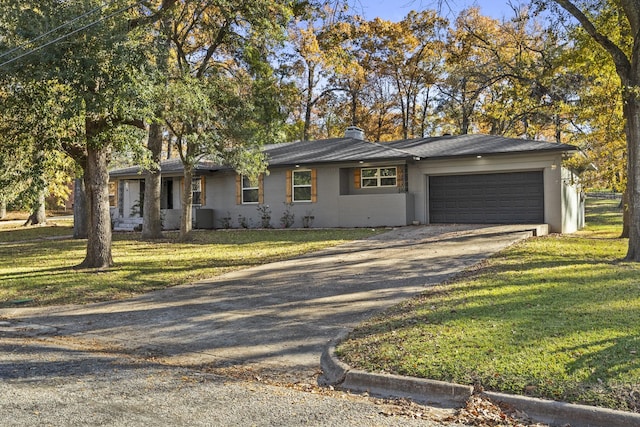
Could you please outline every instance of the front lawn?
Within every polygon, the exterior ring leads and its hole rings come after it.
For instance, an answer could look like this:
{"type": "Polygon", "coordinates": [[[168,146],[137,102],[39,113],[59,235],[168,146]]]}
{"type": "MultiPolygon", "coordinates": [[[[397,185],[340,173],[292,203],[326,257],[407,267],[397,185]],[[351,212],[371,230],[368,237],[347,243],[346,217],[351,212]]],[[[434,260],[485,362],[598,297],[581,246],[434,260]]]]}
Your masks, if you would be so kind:
{"type": "Polygon", "coordinates": [[[60,237],[73,235],[73,219],[59,219],[57,220],[48,220],[46,225],[24,226],[18,224],[7,222],[0,222],[0,244],[8,242],[12,242],[60,237]]]}
{"type": "Polygon", "coordinates": [[[591,224],[584,231],[570,235],[553,235],[531,239],[513,246],[449,283],[434,287],[419,297],[394,308],[359,327],[337,350],[341,359],[355,368],[468,384],[478,384],[489,390],[640,412],[640,265],[620,261],[626,253],[627,240],[616,239],[621,230],[621,216],[615,201],[589,202],[587,221],[591,224]]]}
{"type": "MultiPolygon", "coordinates": [[[[148,291],[191,282],[256,265],[290,258],[355,239],[365,238],[380,232],[368,229],[320,230],[284,230],[210,231],[194,232],[194,238],[188,243],[178,242],[170,238],[160,241],[142,241],[137,233],[115,233],[113,240],[113,256],[116,266],[108,271],[76,270],[72,268],[84,259],[87,241],[70,239],[58,240],[42,240],[38,232],[50,233],[45,227],[31,230],[0,231],[0,254],[0,307],[18,304],[45,305],[92,302],[123,298],[148,291]],[[26,237],[38,238],[24,243],[26,237]]],[[[169,233],[169,238],[177,235],[169,233]]]]}

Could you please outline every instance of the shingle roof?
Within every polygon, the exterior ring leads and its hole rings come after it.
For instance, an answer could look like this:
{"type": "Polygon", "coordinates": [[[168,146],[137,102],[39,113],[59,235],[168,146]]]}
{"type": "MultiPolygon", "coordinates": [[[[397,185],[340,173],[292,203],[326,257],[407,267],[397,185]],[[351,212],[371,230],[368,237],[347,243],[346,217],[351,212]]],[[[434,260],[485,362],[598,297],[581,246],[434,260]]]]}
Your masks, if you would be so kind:
{"type": "Polygon", "coordinates": [[[569,152],[578,150],[575,146],[570,145],[523,139],[509,138],[491,135],[462,135],[458,136],[447,136],[405,140],[390,142],[389,146],[411,152],[416,156],[424,159],[429,158],[439,158],[473,156],[482,155],[534,152],[544,151],[549,152],[554,151],[569,152]]]}
{"type": "MultiPolygon", "coordinates": [[[[181,159],[170,159],[161,162],[161,173],[166,175],[175,174],[182,174],[184,169],[181,159]]],[[[116,177],[133,176],[141,174],[144,170],[138,165],[111,171],[109,176],[116,177]]],[[[210,171],[228,169],[227,167],[221,166],[211,161],[201,159],[194,169],[197,171],[203,171],[205,170],[210,171]]]]}
{"type": "Polygon", "coordinates": [[[351,138],[335,138],[330,139],[307,141],[302,141],[268,147],[264,150],[267,155],[271,165],[283,165],[361,161],[385,160],[394,159],[403,159],[412,157],[411,153],[387,144],[369,142],[351,138]]]}
{"type": "MultiPolygon", "coordinates": [[[[267,145],[262,148],[271,166],[278,166],[365,161],[379,161],[459,157],[498,154],[537,152],[567,152],[578,151],[576,147],[570,145],[489,135],[460,135],[401,140],[387,143],[375,143],[352,138],[338,138],[267,145]]],[[[161,163],[162,174],[180,173],[184,170],[180,159],[172,159],[161,163]]],[[[140,166],[115,170],[109,174],[113,177],[132,176],[140,173],[140,166]]],[[[195,171],[206,170],[212,171],[230,169],[206,160],[201,160],[195,171]]]]}

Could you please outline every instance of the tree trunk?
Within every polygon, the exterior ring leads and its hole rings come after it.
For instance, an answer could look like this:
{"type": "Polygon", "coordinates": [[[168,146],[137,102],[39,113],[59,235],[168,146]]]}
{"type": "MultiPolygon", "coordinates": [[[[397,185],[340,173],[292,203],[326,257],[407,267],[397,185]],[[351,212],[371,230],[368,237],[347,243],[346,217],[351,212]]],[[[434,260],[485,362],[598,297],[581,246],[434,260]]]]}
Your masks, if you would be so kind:
{"type": "Polygon", "coordinates": [[[399,103],[401,108],[402,124],[402,138],[407,140],[408,136],[408,99],[407,101],[407,105],[405,104],[405,100],[402,95],[402,89],[400,81],[398,76],[396,75],[395,81],[397,90],[399,95],[399,103]]]}
{"type": "Polygon", "coordinates": [[[46,224],[45,195],[45,190],[41,189],[38,194],[38,198],[30,216],[27,221],[27,223],[31,223],[33,225],[42,225],[46,224]]]}
{"type": "Polygon", "coordinates": [[[305,141],[308,141],[310,137],[310,133],[311,119],[313,104],[313,79],[315,71],[315,66],[309,65],[307,73],[307,91],[305,103],[305,110],[302,139],[305,141]]]}
{"type": "Polygon", "coordinates": [[[7,211],[7,206],[6,199],[2,196],[0,196],[0,219],[4,219],[6,217],[7,211]]]}
{"type": "Polygon", "coordinates": [[[561,142],[562,144],[562,131],[561,127],[562,125],[561,118],[559,113],[554,114],[555,135],[555,142],[560,144],[561,142]]]}
{"type": "Polygon", "coordinates": [[[109,151],[108,147],[95,148],[90,143],[87,149],[87,161],[85,173],[85,187],[87,199],[88,217],[88,230],[89,228],[86,256],[84,260],[78,267],[83,268],[107,268],[113,265],[111,249],[111,241],[112,235],[109,205],[109,193],[108,188],[109,176],[107,166],[107,160],[109,151]]]}
{"type": "Polygon", "coordinates": [[[412,95],[411,111],[410,122],[410,132],[411,138],[416,138],[417,113],[417,92],[414,92],[412,95]]]}
{"type": "Polygon", "coordinates": [[[470,114],[467,113],[464,107],[463,106],[462,113],[462,118],[460,130],[460,134],[463,135],[467,135],[469,130],[470,124],[470,114]]]}
{"type": "Polygon", "coordinates": [[[160,166],[163,138],[161,125],[153,123],[149,126],[148,148],[151,153],[151,157],[154,164],[151,170],[147,171],[145,175],[145,206],[143,214],[143,219],[142,238],[147,239],[159,239],[163,237],[162,230],[161,205],[161,173],[160,166]]]}
{"type": "Polygon", "coordinates": [[[623,193],[621,202],[620,206],[623,212],[623,229],[621,233],[620,238],[629,238],[630,228],[630,222],[631,220],[628,207],[629,203],[628,192],[627,188],[623,193]]]}
{"type": "Polygon", "coordinates": [[[182,240],[188,239],[192,229],[192,198],[193,200],[192,188],[193,166],[184,164],[184,175],[182,201],[182,210],[181,225],[179,237],[182,240]]]}
{"type": "Polygon", "coordinates": [[[45,198],[45,190],[40,190],[38,194],[38,199],[32,207],[32,211],[30,215],[27,219],[23,226],[32,225],[42,225],[46,224],[45,198]]]}
{"type": "Polygon", "coordinates": [[[380,142],[382,134],[382,131],[384,123],[384,113],[381,108],[378,114],[377,124],[376,129],[374,142],[380,142]]]}
{"type": "Polygon", "coordinates": [[[73,239],[86,239],[88,236],[88,220],[87,203],[85,189],[85,183],[83,178],[76,178],[74,184],[74,197],[73,210],[74,220],[73,239]]]}
{"type": "Polygon", "coordinates": [[[359,126],[360,123],[358,122],[357,117],[357,106],[358,102],[357,98],[358,94],[357,92],[352,90],[350,93],[351,99],[351,125],[355,126],[359,126]]]}
{"type": "Polygon", "coordinates": [[[627,187],[629,223],[629,238],[628,251],[625,260],[629,261],[640,262],[640,97],[635,92],[635,87],[627,91],[627,95],[624,104],[624,113],[626,120],[626,124],[625,128],[627,140],[628,168],[627,187]]]}
{"type": "Polygon", "coordinates": [[[43,149],[38,149],[33,156],[33,166],[35,170],[40,170],[41,172],[34,176],[31,185],[33,190],[37,192],[37,198],[31,208],[31,213],[24,225],[32,224],[33,225],[41,225],[46,223],[45,201],[46,195],[47,183],[45,179],[43,170],[45,159],[45,154],[43,149]]]}
{"type": "Polygon", "coordinates": [[[577,19],[588,34],[606,50],[612,58],[621,81],[623,93],[623,112],[625,120],[625,131],[627,143],[627,186],[629,225],[629,239],[628,250],[625,260],[629,261],[640,262],[640,96],[638,92],[640,88],[640,58],[637,53],[640,45],[640,7],[637,0],[619,0],[620,10],[624,14],[630,25],[630,32],[633,36],[633,47],[630,57],[620,45],[614,42],[604,33],[599,31],[593,21],[573,2],[569,0],[553,0],[577,19]]]}
{"type": "Polygon", "coordinates": [[[46,190],[41,190],[38,195],[37,209],[34,209],[33,216],[36,223],[42,225],[46,224],[47,220],[46,219],[46,190]]]}
{"type": "Polygon", "coordinates": [[[310,103],[308,103],[305,107],[305,117],[303,127],[302,141],[308,141],[310,138],[310,129],[311,119],[312,107],[310,103]]]}
{"type": "Polygon", "coordinates": [[[420,123],[421,121],[421,138],[425,138],[426,136],[426,127],[427,113],[429,105],[430,99],[430,87],[427,87],[427,89],[424,100],[422,113],[420,123]]]}

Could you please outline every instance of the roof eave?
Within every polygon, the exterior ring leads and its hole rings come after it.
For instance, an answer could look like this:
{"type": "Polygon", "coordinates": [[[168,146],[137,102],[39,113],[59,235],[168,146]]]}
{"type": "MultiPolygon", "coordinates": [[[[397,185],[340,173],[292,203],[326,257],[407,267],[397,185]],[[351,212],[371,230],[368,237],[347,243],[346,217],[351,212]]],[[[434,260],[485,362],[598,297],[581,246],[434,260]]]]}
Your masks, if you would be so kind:
{"type": "Polygon", "coordinates": [[[570,153],[579,151],[578,149],[552,148],[554,149],[536,150],[527,150],[507,152],[485,152],[469,153],[453,155],[431,156],[421,158],[421,160],[443,160],[452,159],[471,158],[495,156],[507,156],[512,155],[533,154],[556,153],[570,153]]]}
{"type": "Polygon", "coordinates": [[[400,162],[406,162],[413,159],[418,156],[407,156],[405,157],[396,157],[374,158],[349,159],[343,160],[326,160],[322,161],[306,160],[302,160],[295,162],[276,162],[274,163],[268,162],[268,168],[275,167],[281,168],[288,167],[306,166],[308,167],[316,165],[319,166],[343,164],[346,165],[366,163],[377,163],[400,162]]]}

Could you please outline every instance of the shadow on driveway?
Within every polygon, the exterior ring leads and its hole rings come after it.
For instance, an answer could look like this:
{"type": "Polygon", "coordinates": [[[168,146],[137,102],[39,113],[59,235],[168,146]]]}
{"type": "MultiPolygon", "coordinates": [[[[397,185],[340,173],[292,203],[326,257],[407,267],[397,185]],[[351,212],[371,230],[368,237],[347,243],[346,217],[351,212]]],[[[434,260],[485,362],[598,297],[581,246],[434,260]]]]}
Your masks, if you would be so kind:
{"type": "MultiPolygon", "coordinates": [[[[9,333],[0,326],[0,345],[5,340],[27,339],[27,335],[36,335],[61,348],[67,345],[77,350],[69,350],[68,357],[73,361],[86,350],[94,349],[108,353],[129,355],[168,364],[184,366],[245,367],[287,370],[305,378],[318,374],[320,355],[328,340],[345,330],[349,330],[370,316],[419,293],[429,286],[440,283],[502,249],[531,235],[526,228],[494,226],[430,226],[401,228],[364,240],[352,242],[295,259],[251,268],[192,284],[149,293],[129,300],[77,306],[1,309],[0,317],[8,320],[13,332],[9,333]]],[[[10,359],[0,360],[0,378],[15,378],[19,370],[10,367],[17,362],[10,359]]],[[[38,365],[37,369],[43,376],[60,370],[38,365]]],[[[65,363],[54,359],[51,364],[65,363]]],[[[58,351],[58,359],[66,353],[58,351]]]]}

